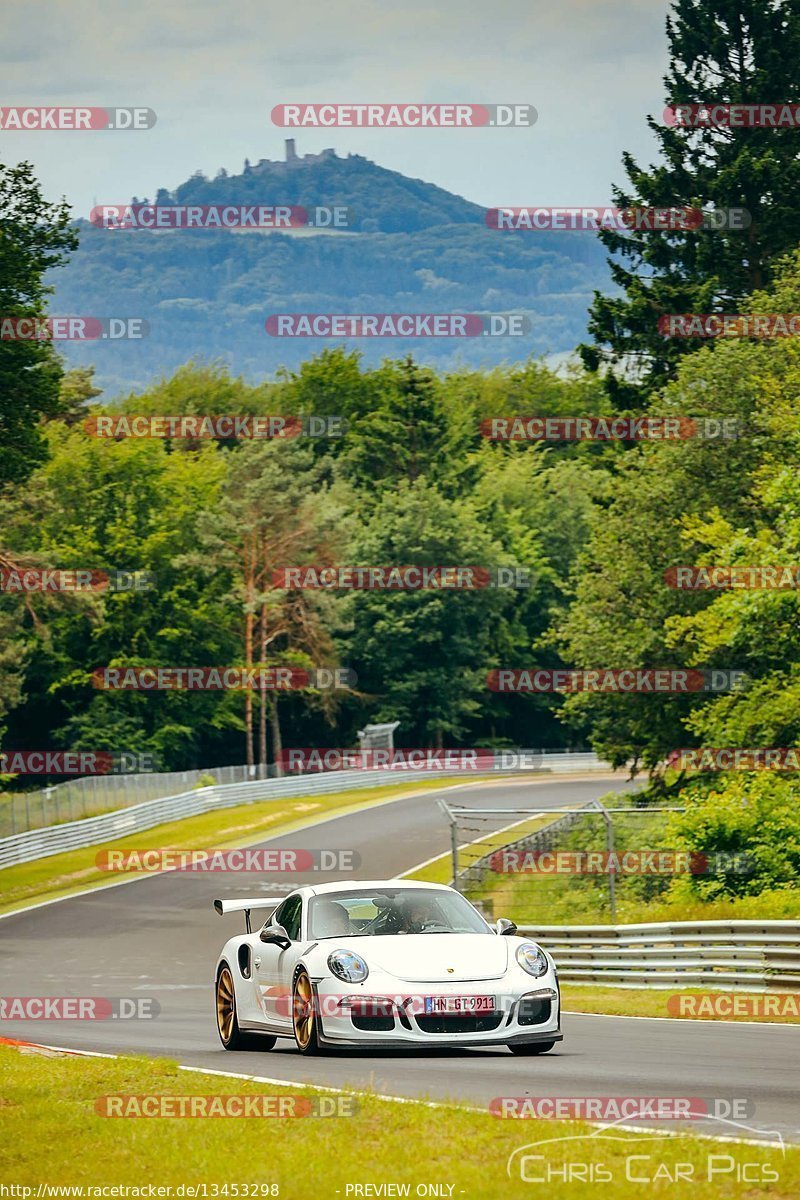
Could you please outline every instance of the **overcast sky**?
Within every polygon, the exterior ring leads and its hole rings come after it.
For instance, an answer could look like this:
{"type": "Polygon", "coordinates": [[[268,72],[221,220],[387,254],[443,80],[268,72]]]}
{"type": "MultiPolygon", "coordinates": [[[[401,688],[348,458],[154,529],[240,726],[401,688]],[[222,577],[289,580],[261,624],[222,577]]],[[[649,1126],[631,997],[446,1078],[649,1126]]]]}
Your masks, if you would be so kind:
{"type": "Polygon", "coordinates": [[[0,132],[0,161],[32,160],[49,199],[65,194],[78,215],[87,215],[93,204],[153,195],[159,185],[171,189],[199,168],[211,176],[221,167],[239,173],[244,159],[283,158],[286,131],[270,124],[273,105],[290,102],[421,102],[530,103],[539,111],[533,129],[299,130],[294,133],[299,154],[334,146],[339,154],[360,153],[389,168],[436,183],[483,205],[585,205],[608,202],[612,180],[621,181],[621,151],[652,162],[655,146],[644,117],[664,110],[662,79],[666,65],[665,0],[356,0],[299,0],[285,5],[269,0],[138,0],[6,0],[0,46],[3,105],[141,105],[157,111],[156,128],[138,132],[0,132]]]}

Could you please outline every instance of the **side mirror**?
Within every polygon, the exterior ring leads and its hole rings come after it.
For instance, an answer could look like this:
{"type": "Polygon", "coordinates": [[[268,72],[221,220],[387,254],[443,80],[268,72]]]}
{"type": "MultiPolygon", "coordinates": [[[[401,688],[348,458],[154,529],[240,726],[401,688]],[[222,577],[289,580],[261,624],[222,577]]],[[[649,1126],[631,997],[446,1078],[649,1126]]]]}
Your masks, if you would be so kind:
{"type": "Polygon", "coordinates": [[[261,941],[268,944],[275,944],[284,949],[288,948],[291,944],[291,940],[283,926],[277,925],[269,925],[261,930],[260,937],[261,941]]]}
{"type": "Polygon", "coordinates": [[[516,924],[510,920],[505,918],[499,918],[497,921],[495,926],[497,934],[503,936],[513,936],[518,932],[516,924]]]}

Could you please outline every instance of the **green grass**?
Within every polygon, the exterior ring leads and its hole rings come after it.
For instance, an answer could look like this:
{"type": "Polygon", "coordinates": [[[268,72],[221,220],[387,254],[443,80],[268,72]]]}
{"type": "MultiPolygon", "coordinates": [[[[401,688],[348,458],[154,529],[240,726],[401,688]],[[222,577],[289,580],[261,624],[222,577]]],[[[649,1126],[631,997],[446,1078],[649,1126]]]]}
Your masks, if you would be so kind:
{"type": "Polygon", "coordinates": [[[452,866],[450,854],[445,854],[424,867],[406,874],[403,878],[415,879],[426,882],[445,884],[450,884],[452,880],[452,866]]]}
{"type": "Polygon", "coordinates": [[[103,844],[54,855],[3,869],[0,873],[0,912],[9,911],[28,904],[119,881],[124,873],[100,870],[96,865],[96,856],[100,850],[170,848],[178,849],[235,848],[257,842],[269,836],[290,832],[339,812],[353,811],[410,793],[456,785],[459,780],[353,789],[325,796],[295,797],[282,801],[256,802],[211,812],[160,825],[141,833],[131,833],[103,844]]]}
{"type": "MultiPolygon", "coordinates": [[[[542,1194],[518,1177],[509,1179],[505,1168],[509,1153],[536,1140],[577,1136],[581,1139],[535,1148],[558,1171],[564,1164],[603,1164],[615,1181],[602,1193],[625,1198],[646,1195],[678,1200],[768,1195],[775,1200],[786,1200],[800,1193],[800,1150],[728,1144],[724,1146],[696,1136],[647,1137],[615,1131],[625,1142],[598,1139],[590,1126],[577,1122],[513,1121],[459,1107],[429,1107],[420,1103],[390,1103],[369,1095],[357,1096],[359,1106],[354,1116],[319,1118],[107,1118],[95,1111],[97,1098],[110,1095],[233,1095],[316,1096],[314,1089],[286,1088],[182,1071],[169,1061],[46,1057],[0,1046],[2,1140],[0,1152],[4,1181],[36,1189],[39,1184],[84,1186],[147,1186],[277,1184],[281,1200],[347,1200],[349,1185],[408,1184],[413,1197],[418,1184],[452,1185],[451,1196],[498,1200],[542,1194]],[[733,1162],[753,1164],[749,1172],[774,1171],[780,1178],[768,1187],[732,1183],[733,1162]],[[635,1175],[662,1176],[644,1192],[640,1183],[626,1182],[626,1158],[637,1154],[635,1175]],[[726,1155],[727,1172],[706,1183],[715,1155],[726,1155]],[[694,1181],[670,1183],[680,1163],[694,1181]]],[[[586,1195],[586,1184],[580,1180],[551,1184],[559,1200],[575,1200],[586,1195]]]]}
{"type": "MultiPolygon", "coordinates": [[[[608,987],[561,982],[562,1009],[572,1012],[629,1016],[675,1017],[679,1019],[708,1020],[719,1019],[700,1010],[695,1013],[673,1009],[668,1006],[669,997],[673,995],[684,997],[703,997],[725,992],[723,986],[714,989],[688,988],[653,989],[608,987]]],[[[788,993],[791,998],[787,1005],[781,1001],[779,1007],[785,1011],[753,1015],[749,1012],[732,1012],[723,1016],[726,1020],[800,1024],[800,993],[788,993]]],[[[746,1005],[751,999],[763,1004],[766,994],[737,991],[735,997],[746,1005]]],[[[776,988],[770,998],[774,1002],[779,999],[776,988]]]]}
{"type": "MultiPolygon", "coordinates": [[[[469,892],[469,899],[479,903],[483,911],[511,918],[524,925],[553,925],[612,924],[607,877],[597,877],[598,885],[592,891],[579,889],[575,881],[566,876],[533,879],[518,877],[499,877],[497,882],[469,892]]],[[[800,920],[800,888],[775,890],[757,895],[705,901],[697,897],[678,900],[627,898],[618,880],[616,924],[710,920],[800,920]]]]}

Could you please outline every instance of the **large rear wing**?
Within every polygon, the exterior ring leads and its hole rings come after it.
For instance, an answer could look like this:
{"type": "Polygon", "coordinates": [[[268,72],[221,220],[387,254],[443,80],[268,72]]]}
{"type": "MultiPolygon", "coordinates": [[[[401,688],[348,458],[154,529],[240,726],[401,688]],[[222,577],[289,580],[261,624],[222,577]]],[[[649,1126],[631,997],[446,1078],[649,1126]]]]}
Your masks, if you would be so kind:
{"type": "Polygon", "coordinates": [[[244,911],[245,915],[246,931],[252,933],[250,914],[251,910],[258,909],[274,911],[282,902],[285,896],[270,898],[266,897],[248,898],[229,900],[215,899],[213,903],[215,911],[220,915],[235,911],[244,911]]]}

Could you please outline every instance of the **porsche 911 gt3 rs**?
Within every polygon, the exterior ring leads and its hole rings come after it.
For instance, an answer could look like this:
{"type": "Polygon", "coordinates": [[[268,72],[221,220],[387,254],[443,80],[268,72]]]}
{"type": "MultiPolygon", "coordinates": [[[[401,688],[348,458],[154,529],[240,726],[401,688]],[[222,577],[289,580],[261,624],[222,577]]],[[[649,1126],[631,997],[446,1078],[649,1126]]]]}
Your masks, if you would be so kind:
{"type": "Polygon", "coordinates": [[[217,1028],[226,1050],[271,1049],[278,1037],[293,1037],[301,1054],[315,1054],[331,1047],[507,1046],[516,1054],[541,1054],[561,1040],[559,987],[553,958],[532,940],[517,935],[516,925],[502,918],[493,926],[458,891],[443,885],[395,880],[303,886],[285,897],[214,901],[216,912],[244,911],[247,932],[226,942],[217,964],[215,978],[217,1028]],[[269,918],[253,932],[250,914],[269,918]]]}

